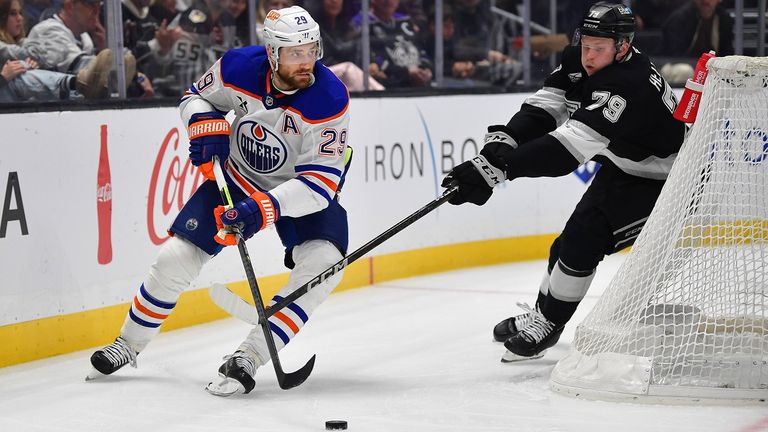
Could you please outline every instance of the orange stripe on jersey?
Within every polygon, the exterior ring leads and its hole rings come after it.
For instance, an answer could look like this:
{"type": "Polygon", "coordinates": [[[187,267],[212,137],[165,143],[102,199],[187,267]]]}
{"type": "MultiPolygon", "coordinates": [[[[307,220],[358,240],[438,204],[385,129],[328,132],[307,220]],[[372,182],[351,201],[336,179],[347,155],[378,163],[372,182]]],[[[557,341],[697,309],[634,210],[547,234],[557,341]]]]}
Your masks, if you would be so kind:
{"type": "Polygon", "coordinates": [[[260,101],[262,100],[261,96],[243,89],[231,84],[224,82],[223,83],[224,86],[232,89],[242,93],[259,100],[260,101]]]}
{"type": "Polygon", "coordinates": [[[150,317],[158,319],[166,319],[168,316],[168,314],[163,315],[152,311],[147,308],[140,303],[138,298],[136,295],[134,298],[134,305],[138,311],[150,317]]]}
{"type": "Polygon", "coordinates": [[[325,185],[335,193],[337,189],[337,184],[326,177],[319,174],[315,172],[303,172],[299,175],[306,176],[311,176],[316,178],[323,182],[325,185]]]}
{"type": "Polygon", "coordinates": [[[273,316],[279,319],[283,322],[296,334],[299,332],[299,328],[291,319],[281,312],[277,311],[278,312],[275,312],[273,316]]]}
{"type": "Polygon", "coordinates": [[[232,166],[232,169],[227,171],[232,177],[239,185],[243,189],[250,195],[257,191],[240,173],[236,171],[236,167],[232,166]]]}
{"type": "Polygon", "coordinates": [[[286,109],[293,112],[298,114],[304,121],[311,124],[315,124],[327,122],[343,116],[346,112],[349,106],[349,102],[350,98],[349,94],[349,90],[345,88],[347,95],[347,103],[343,109],[338,113],[332,116],[327,117],[321,119],[311,120],[305,117],[301,112],[296,109],[292,107],[286,107],[286,109]]]}
{"type": "Polygon", "coordinates": [[[312,124],[317,124],[327,122],[343,116],[346,112],[349,106],[349,102],[348,101],[344,108],[338,113],[332,116],[327,117],[321,119],[311,120],[305,117],[301,112],[296,109],[292,107],[286,107],[285,109],[293,112],[299,115],[303,121],[312,124]]]}

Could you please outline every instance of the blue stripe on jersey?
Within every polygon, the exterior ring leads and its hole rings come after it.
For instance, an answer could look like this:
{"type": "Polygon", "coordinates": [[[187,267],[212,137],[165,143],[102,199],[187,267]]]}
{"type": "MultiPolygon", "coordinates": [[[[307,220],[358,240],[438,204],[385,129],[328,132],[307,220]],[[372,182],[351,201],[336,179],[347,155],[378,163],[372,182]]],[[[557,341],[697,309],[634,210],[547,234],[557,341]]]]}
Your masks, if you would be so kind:
{"type": "Polygon", "coordinates": [[[324,172],[336,175],[336,176],[341,177],[341,171],[335,168],[322,165],[312,164],[305,164],[301,165],[295,165],[295,172],[313,171],[317,171],[324,172]]]}
{"type": "MultiPolygon", "coordinates": [[[[286,306],[297,315],[305,324],[308,320],[308,316],[302,308],[295,303],[291,303],[286,306]]],[[[283,300],[283,296],[275,295],[273,298],[273,302],[277,303],[283,300]]]]}
{"type": "Polygon", "coordinates": [[[330,202],[332,199],[324,188],[316,184],[300,175],[297,179],[307,185],[311,189],[315,192],[322,196],[330,202]]]}
{"type": "Polygon", "coordinates": [[[145,288],[143,283],[140,288],[140,292],[143,298],[144,298],[148,301],[155,306],[166,309],[173,309],[176,305],[176,303],[169,303],[161,301],[155,298],[148,293],[145,288]]]}
{"type": "Polygon", "coordinates": [[[156,328],[160,326],[162,324],[160,323],[152,323],[144,320],[135,315],[132,307],[130,310],[129,308],[129,315],[132,320],[138,324],[144,327],[152,328],[156,328]]]}
{"type": "Polygon", "coordinates": [[[287,345],[290,339],[286,333],[275,324],[274,323],[270,321],[269,323],[272,331],[274,333],[282,340],[285,345],[287,345]]]}

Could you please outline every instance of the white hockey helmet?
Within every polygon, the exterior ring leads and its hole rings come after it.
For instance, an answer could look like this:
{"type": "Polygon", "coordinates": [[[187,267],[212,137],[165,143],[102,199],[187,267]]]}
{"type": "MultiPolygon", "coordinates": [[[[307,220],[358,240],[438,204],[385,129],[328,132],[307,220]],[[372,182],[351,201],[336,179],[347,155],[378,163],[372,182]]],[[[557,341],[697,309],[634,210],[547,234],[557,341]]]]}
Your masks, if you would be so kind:
{"type": "Polygon", "coordinates": [[[313,55],[317,61],[322,58],[323,52],[320,28],[317,23],[306,10],[298,6],[292,6],[287,8],[269,11],[264,22],[264,38],[266,47],[270,55],[270,63],[273,69],[277,72],[280,55],[280,48],[297,46],[317,42],[317,49],[313,55]]]}

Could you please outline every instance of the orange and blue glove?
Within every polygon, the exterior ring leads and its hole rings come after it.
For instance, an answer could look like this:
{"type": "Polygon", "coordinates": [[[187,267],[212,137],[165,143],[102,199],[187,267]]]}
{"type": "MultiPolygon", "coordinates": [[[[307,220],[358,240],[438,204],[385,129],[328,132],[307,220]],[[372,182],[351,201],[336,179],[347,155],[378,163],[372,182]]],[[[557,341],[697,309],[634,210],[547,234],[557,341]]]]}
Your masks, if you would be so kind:
{"type": "Polygon", "coordinates": [[[220,206],[214,209],[215,220],[219,231],[214,237],[216,242],[225,246],[237,245],[237,232],[245,241],[257,232],[274,223],[279,218],[279,206],[272,196],[266,193],[256,191],[250,196],[238,202],[230,209],[220,206]]]}
{"type": "Polygon", "coordinates": [[[190,119],[188,126],[188,133],[190,141],[189,156],[191,162],[194,166],[198,166],[204,177],[211,180],[215,180],[213,173],[213,166],[212,162],[213,156],[218,156],[222,165],[229,155],[230,149],[230,123],[225,119],[223,114],[216,112],[205,112],[193,114],[190,119]]]}

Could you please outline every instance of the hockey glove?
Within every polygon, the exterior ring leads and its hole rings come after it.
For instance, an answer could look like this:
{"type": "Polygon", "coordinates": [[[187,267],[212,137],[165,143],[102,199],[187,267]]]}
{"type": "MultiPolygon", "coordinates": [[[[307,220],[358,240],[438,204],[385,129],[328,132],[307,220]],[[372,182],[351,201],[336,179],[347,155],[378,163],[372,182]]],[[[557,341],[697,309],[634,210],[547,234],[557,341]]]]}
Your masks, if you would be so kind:
{"type": "Polygon", "coordinates": [[[227,159],[230,151],[230,144],[229,140],[230,130],[230,125],[223,115],[217,112],[205,112],[193,114],[189,122],[188,129],[188,133],[190,141],[189,156],[191,163],[199,168],[204,177],[211,180],[215,180],[213,173],[212,159],[216,154],[222,163],[227,159]]]}
{"type": "Polygon", "coordinates": [[[488,127],[488,133],[485,134],[484,141],[484,151],[485,149],[504,160],[504,156],[518,147],[518,143],[512,137],[513,133],[507,126],[501,125],[493,125],[488,127]]]}
{"type": "Polygon", "coordinates": [[[454,184],[458,186],[458,191],[448,202],[454,205],[470,202],[477,205],[484,205],[492,195],[493,187],[502,182],[506,179],[504,161],[484,148],[477,156],[456,166],[444,179],[442,183],[442,187],[450,187],[454,184]]]}
{"type": "Polygon", "coordinates": [[[247,240],[259,231],[274,223],[279,215],[279,207],[276,202],[269,194],[257,191],[250,196],[236,203],[233,208],[227,209],[223,206],[219,206],[213,210],[219,232],[213,237],[217,243],[227,246],[237,245],[237,234],[239,233],[243,240],[247,240]]]}

